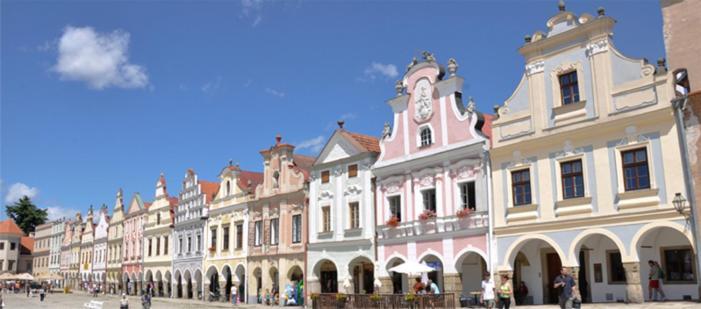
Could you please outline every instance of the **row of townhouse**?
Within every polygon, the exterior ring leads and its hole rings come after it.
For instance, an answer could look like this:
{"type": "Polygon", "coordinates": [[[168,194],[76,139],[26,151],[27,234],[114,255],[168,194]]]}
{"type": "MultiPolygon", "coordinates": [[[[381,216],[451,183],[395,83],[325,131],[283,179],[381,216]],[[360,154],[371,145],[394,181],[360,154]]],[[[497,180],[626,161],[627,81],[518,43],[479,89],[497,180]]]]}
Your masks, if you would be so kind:
{"type": "MultiPolygon", "coordinates": [[[[538,304],[557,302],[553,281],[563,266],[572,269],[585,302],[643,302],[650,260],[659,261],[666,273],[662,279],[669,299],[699,298],[695,239],[691,217],[683,202],[694,198],[693,182],[685,176],[684,134],[673,105],[675,77],[661,61],[655,66],[642,59],[629,59],[614,47],[612,34],[615,21],[600,8],[596,15],[569,13],[561,3],[558,12],[547,21],[547,30],[527,36],[519,51],[526,63],[522,78],[511,95],[490,116],[478,112],[472,99],[463,99],[463,78],[458,75],[458,62],[451,58],[442,66],[431,53],[424,53],[421,60],[413,59],[388,102],[392,112],[392,123],[386,123],[380,138],[348,131],[341,122],[316,158],[294,154],[295,148],[277,136],[274,145],[262,151],[263,173],[246,171],[231,162],[220,171],[217,182],[201,180],[193,170],[186,171],[178,197],[169,195],[163,174],[157,179],[154,202],[145,202],[137,192],[126,206],[119,190],[111,218],[103,206],[95,224],[91,207],[85,222],[78,213],[74,221],[61,221],[42,229],[41,239],[52,239],[48,255],[61,257],[47,265],[50,270],[58,269],[72,286],[98,283],[106,292],[134,294],[150,288],[156,296],[207,300],[212,294],[230,302],[233,290],[240,302],[258,303],[264,295],[297,289],[300,302],[314,293],[397,294],[410,292],[415,279],[389,270],[405,262],[422,262],[436,270],[426,276],[455,298],[478,291],[484,271],[510,278],[512,285],[525,284],[530,292],[518,302],[538,304]]],[[[695,147],[689,155],[699,158],[695,147]]]]}

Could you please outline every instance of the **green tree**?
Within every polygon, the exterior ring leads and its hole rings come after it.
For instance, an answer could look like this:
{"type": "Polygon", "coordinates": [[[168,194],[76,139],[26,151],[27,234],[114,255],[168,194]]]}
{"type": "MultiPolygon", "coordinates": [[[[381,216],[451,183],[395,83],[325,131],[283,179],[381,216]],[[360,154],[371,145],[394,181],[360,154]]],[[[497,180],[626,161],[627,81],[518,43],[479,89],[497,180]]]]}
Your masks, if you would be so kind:
{"type": "Polygon", "coordinates": [[[27,235],[31,232],[35,231],[36,226],[43,224],[47,221],[48,214],[47,210],[38,208],[37,206],[33,204],[31,200],[28,196],[24,196],[12,205],[6,205],[6,210],[8,217],[12,218],[15,222],[27,235]]]}

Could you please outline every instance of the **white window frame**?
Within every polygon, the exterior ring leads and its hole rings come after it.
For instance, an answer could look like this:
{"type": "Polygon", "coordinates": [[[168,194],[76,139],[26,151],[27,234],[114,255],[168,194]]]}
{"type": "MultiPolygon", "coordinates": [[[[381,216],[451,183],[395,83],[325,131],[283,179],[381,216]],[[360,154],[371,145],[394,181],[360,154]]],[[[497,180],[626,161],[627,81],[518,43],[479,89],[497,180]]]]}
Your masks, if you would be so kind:
{"type": "Polygon", "coordinates": [[[436,142],[435,131],[431,124],[427,123],[417,126],[416,143],[417,148],[421,148],[430,147],[430,146],[435,144],[436,142]],[[427,128],[428,130],[429,128],[431,138],[431,142],[427,145],[423,145],[422,143],[422,139],[421,135],[422,131],[427,128]]]}
{"type": "Polygon", "coordinates": [[[395,193],[397,194],[387,195],[386,198],[386,205],[387,205],[386,209],[387,209],[385,221],[389,220],[392,216],[390,199],[398,196],[400,201],[399,209],[400,211],[400,215],[399,219],[401,223],[406,221],[406,216],[404,207],[405,203],[405,201],[404,197],[402,193],[395,193]]]}
{"type": "Polygon", "coordinates": [[[586,158],[584,153],[579,153],[581,154],[576,154],[558,158],[555,159],[555,168],[556,178],[554,181],[556,182],[557,194],[556,201],[564,201],[563,187],[562,180],[561,164],[573,161],[580,160],[582,164],[582,169],[584,188],[584,196],[580,197],[570,198],[573,199],[577,199],[586,198],[590,197],[590,189],[588,183],[589,173],[586,158]]]}

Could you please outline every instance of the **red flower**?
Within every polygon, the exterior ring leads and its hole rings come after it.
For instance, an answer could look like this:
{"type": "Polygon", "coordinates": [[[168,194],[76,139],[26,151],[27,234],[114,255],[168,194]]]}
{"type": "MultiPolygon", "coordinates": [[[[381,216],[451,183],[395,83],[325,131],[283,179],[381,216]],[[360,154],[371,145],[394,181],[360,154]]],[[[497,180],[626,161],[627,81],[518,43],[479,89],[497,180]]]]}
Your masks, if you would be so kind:
{"type": "Polygon", "coordinates": [[[469,216],[471,212],[472,211],[468,208],[464,208],[466,209],[461,209],[456,212],[457,217],[460,218],[465,218],[469,216]]]}
{"type": "Polygon", "coordinates": [[[387,225],[393,228],[398,226],[400,222],[399,223],[399,219],[395,216],[393,216],[386,222],[386,226],[387,225]]]}
{"type": "Polygon", "coordinates": [[[437,217],[436,216],[435,212],[434,212],[430,210],[425,210],[424,212],[419,215],[419,219],[423,221],[433,218],[437,217]]]}

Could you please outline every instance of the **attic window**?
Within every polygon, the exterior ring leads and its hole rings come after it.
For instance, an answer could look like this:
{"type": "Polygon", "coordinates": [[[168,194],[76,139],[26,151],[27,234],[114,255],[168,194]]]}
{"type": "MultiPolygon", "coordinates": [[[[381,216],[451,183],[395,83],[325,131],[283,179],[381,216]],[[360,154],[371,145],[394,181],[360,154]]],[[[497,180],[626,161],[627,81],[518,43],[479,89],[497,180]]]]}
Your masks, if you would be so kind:
{"type": "Polygon", "coordinates": [[[231,191],[231,186],[230,181],[227,181],[226,184],[226,194],[227,196],[230,195],[231,191]]]}
{"type": "Polygon", "coordinates": [[[421,129],[420,134],[421,147],[425,147],[430,145],[431,143],[432,145],[432,138],[431,129],[428,127],[424,127],[426,128],[421,129]]]}
{"type": "Polygon", "coordinates": [[[324,183],[329,183],[330,179],[330,172],[327,170],[321,172],[321,182],[324,183]]]}
{"type": "Polygon", "coordinates": [[[565,73],[558,76],[561,91],[562,105],[565,105],[579,102],[580,100],[578,85],[577,71],[570,71],[572,72],[565,73]]]}
{"type": "Polygon", "coordinates": [[[351,178],[357,177],[358,171],[358,166],[357,164],[353,164],[348,166],[348,177],[351,178]]]}

